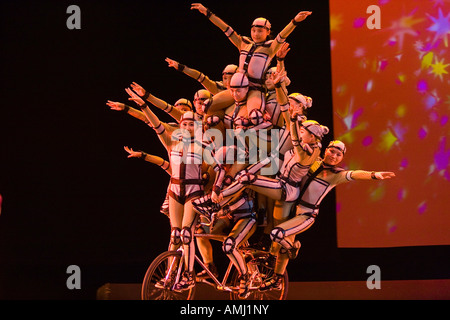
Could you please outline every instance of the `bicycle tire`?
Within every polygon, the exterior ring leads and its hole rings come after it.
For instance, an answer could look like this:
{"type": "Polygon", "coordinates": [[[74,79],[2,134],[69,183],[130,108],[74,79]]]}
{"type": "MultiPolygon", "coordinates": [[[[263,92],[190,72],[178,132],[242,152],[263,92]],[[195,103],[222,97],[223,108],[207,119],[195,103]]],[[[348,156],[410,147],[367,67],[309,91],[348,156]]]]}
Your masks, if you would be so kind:
{"type": "Polygon", "coordinates": [[[174,260],[173,266],[177,266],[181,263],[182,268],[181,272],[184,272],[184,261],[182,261],[182,251],[168,251],[160,254],[154,259],[148,268],[144,277],[141,288],[141,300],[192,300],[195,293],[195,286],[189,289],[182,291],[177,291],[173,290],[174,280],[172,277],[165,279],[169,268],[169,264],[174,260]]]}
{"type": "MultiPolygon", "coordinates": [[[[288,292],[289,281],[288,274],[287,270],[283,273],[282,286],[280,290],[275,289],[264,291],[254,290],[250,290],[248,296],[244,298],[239,297],[238,292],[234,291],[230,292],[230,299],[233,300],[286,300],[288,292]]],[[[259,287],[264,280],[269,278],[273,276],[274,270],[269,268],[265,264],[264,254],[256,257],[247,263],[249,270],[256,268],[258,271],[259,269],[258,275],[251,284],[251,286],[255,287],[259,287]],[[252,267],[248,266],[253,263],[252,267]]],[[[239,272],[235,268],[232,277],[231,282],[234,287],[239,287],[239,272]]]]}

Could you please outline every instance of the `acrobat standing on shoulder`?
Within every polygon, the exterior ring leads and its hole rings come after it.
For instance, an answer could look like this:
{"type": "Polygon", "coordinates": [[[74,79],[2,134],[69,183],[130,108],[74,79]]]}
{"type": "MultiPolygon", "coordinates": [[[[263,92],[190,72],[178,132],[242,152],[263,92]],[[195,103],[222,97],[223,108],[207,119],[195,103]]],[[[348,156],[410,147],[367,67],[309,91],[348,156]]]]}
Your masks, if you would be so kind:
{"type": "MultiPolygon", "coordinates": [[[[275,55],[287,38],[301,21],[305,20],[311,13],[310,11],[302,11],[297,14],[280,33],[276,36],[275,40],[267,40],[271,32],[271,23],[265,18],[258,18],[254,20],[251,26],[251,37],[243,37],[238,34],[228,25],[221,19],[200,3],[193,3],[190,10],[197,10],[203,14],[215,25],[222,30],[232,43],[236,46],[240,53],[239,64],[239,72],[245,73],[249,80],[250,84],[250,88],[248,100],[248,107],[250,112],[253,109],[263,109],[265,98],[264,79],[266,71],[275,55]]],[[[209,108],[212,112],[226,108],[232,102],[232,98],[228,90],[220,93],[214,96],[213,100],[209,102],[209,108]]]]}

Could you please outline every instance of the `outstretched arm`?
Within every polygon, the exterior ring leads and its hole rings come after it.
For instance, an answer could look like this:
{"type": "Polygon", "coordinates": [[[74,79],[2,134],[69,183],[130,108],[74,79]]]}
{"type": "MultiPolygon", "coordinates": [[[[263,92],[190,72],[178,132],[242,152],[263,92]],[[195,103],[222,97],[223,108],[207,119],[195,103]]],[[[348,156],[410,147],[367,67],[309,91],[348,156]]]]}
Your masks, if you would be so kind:
{"type": "Polygon", "coordinates": [[[232,43],[240,50],[241,48],[242,40],[241,36],[237,34],[234,30],[221,19],[200,3],[192,3],[191,6],[191,10],[197,10],[201,13],[205,15],[212,23],[222,30],[232,43]]]}
{"type": "Polygon", "coordinates": [[[213,94],[216,94],[221,91],[218,87],[216,82],[211,80],[208,76],[207,76],[201,72],[195,69],[190,68],[172,59],[168,58],[164,59],[168,64],[168,66],[173,68],[180,72],[181,72],[196,80],[201,84],[202,84],[204,88],[213,94]]]}
{"type": "Polygon", "coordinates": [[[171,115],[175,120],[179,121],[181,118],[183,113],[178,109],[169,104],[163,100],[158,98],[154,96],[149,92],[147,91],[141,86],[135,82],[131,83],[131,87],[142,99],[147,101],[151,103],[160,109],[171,115]]]}
{"type": "Polygon", "coordinates": [[[310,11],[300,11],[288,24],[276,37],[271,46],[271,47],[273,54],[277,54],[275,53],[280,49],[281,45],[285,42],[286,38],[291,34],[299,23],[304,20],[310,15],[313,13],[310,11]]]}
{"type": "Polygon", "coordinates": [[[127,146],[124,146],[124,150],[129,153],[128,158],[139,158],[151,163],[155,164],[159,166],[163,169],[170,175],[171,173],[170,163],[167,161],[160,157],[148,154],[142,151],[135,151],[127,146]]]}
{"type": "Polygon", "coordinates": [[[164,126],[157,116],[153,113],[145,102],[145,101],[129,88],[124,89],[130,96],[129,100],[131,100],[138,104],[142,111],[145,115],[149,122],[149,126],[153,128],[157,134],[160,140],[167,149],[171,146],[171,134],[166,131],[164,126]]]}
{"type": "Polygon", "coordinates": [[[111,110],[120,111],[121,111],[130,115],[146,123],[148,123],[148,121],[146,117],[142,112],[123,103],[108,100],[106,104],[107,105],[109,106],[111,110]]]}
{"type": "Polygon", "coordinates": [[[352,172],[351,170],[350,178],[353,180],[380,180],[389,179],[395,177],[395,173],[393,172],[387,172],[379,171],[381,172],[374,171],[354,170],[352,172]]]}

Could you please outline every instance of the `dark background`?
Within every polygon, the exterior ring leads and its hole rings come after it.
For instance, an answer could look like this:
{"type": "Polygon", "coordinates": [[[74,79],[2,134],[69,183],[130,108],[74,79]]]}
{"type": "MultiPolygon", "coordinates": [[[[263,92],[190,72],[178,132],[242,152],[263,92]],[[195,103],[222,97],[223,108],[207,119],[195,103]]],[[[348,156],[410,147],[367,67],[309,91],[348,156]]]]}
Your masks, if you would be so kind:
{"type": "MultiPolygon", "coordinates": [[[[200,84],[166,66],[165,57],[170,57],[207,74],[211,79],[220,80],[223,66],[238,62],[238,51],[217,28],[198,12],[190,12],[190,1],[148,1],[2,1],[0,11],[1,116],[0,191],[4,199],[0,221],[0,299],[95,299],[96,289],[106,283],[137,283],[141,281],[149,262],[167,248],[170,229],[168,219],[159,212],[170,177],[155,165],[126,157],[125,145],[165,157],[166,153],[153,131],[137,119],[109,109],[105,104],[107,100],[127,102],[126,88],[134,80],[158,97],[171,103],[182,97],[192,99],[200,84]],[[68,290],[66,268],[73,263],[81,268],[81,290],[68,290]],[[67,6],[75,4],[81,8],[81,30],[67,30],[67,6]]],[[[300,237],[302,247],[300,257],[288,266],[291,281],[366,280],[368,265],[380,265],[383,279],[421,279],[448,278],[448,246],[358,249],[338,249],[336,238],[335,197],[332,192],[324,202],[317,223],[300,237]]],[[[328,10],[328,1],[207,1],[203,3],[242,35],[248,35],[253,18],[264,16],[271,21],[275,35],[301,10],[311,10],[314,14],[301,24],[288,39],[292,49],[285,61],[292,84],[289,90],[312,96],[315,103],[308,116],[332,128],[332,110],[328,10]]],[[[217,262],[223,266],[227,262],[220,250],[216,250],[217,262]]],[[[163,121],[171,119],[157,110],[163,121]]],[[[325,144],[333,137],[331,132],[325,144]]]]}

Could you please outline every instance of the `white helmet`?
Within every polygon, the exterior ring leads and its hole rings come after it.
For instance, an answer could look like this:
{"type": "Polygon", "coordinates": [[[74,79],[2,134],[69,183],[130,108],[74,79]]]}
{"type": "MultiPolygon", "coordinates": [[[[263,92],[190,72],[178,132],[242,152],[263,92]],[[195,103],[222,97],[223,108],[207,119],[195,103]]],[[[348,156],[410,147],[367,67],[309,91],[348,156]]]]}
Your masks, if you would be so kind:
{"type": "Polygon", "coordinates": [[[249,86],[249,82],[247,76],[243,73],[235,73],[232,77],[230,81],[230,88],[242,88],[247,87],[249,86]]]}
{"type": "Polygon", "coordinates": [[[330,142],[327,148],[335,148],[339,150],[340,150],[344,155],[346,151],[346,147],[345,145],[342,141],[338,140],[334,140],[330,142]]]}
{"type": "Polygon", "coordinates": [[[269,21],[265,18],[259,17],[261,18],[256,18],[253,22],[251,27],[258,27],[267,29],[269,32],[271,28],[271,25],[269,21]]]}

